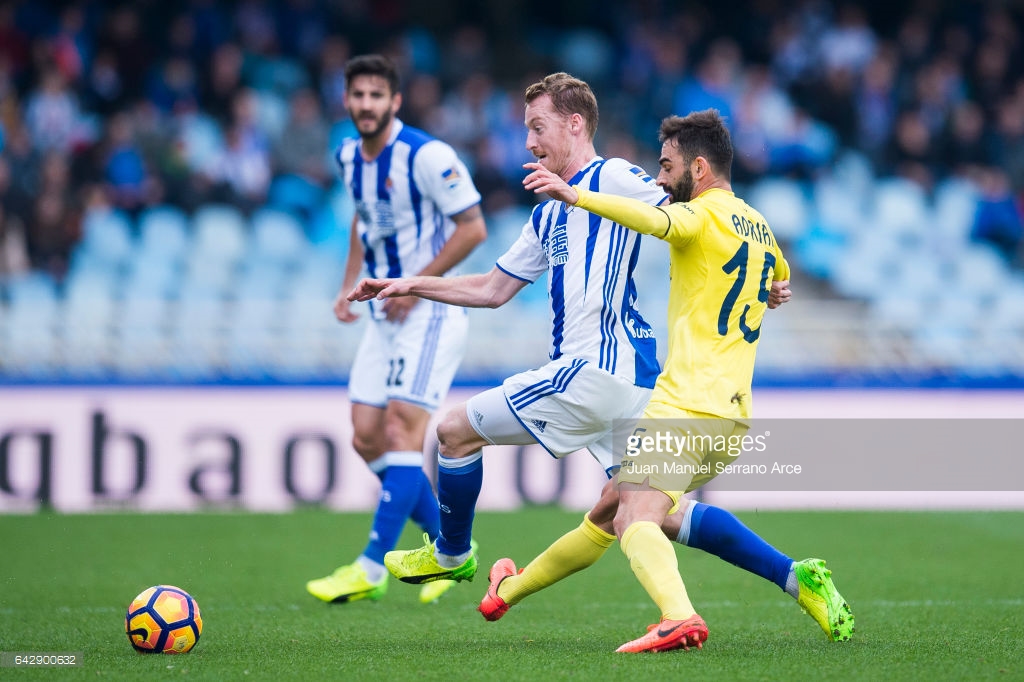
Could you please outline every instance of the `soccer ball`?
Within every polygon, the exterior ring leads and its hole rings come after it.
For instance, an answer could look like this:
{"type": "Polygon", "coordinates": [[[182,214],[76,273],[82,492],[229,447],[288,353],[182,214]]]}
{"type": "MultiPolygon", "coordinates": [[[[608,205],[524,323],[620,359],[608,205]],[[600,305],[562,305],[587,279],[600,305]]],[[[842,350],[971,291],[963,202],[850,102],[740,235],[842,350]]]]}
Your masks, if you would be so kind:
{"type": "Polygon", "coordinates": [[[125,625],[127,637],[137,651],[145,653],[184,653],[190,651],[198,642],[202,629],[202,621],[197,603],[188,593],[181,589],[170,585],[156,585],[145,590],[132,601],[127,610],[125,625]]]}

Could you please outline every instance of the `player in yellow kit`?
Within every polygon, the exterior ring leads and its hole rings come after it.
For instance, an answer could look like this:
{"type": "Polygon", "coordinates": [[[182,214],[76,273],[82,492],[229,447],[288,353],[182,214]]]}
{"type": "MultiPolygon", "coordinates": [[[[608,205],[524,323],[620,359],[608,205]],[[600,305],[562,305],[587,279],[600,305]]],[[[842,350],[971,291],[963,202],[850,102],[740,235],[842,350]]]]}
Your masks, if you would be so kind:
{"type": "Polygon", "coordinates": [[[649,404],[634,438],[659,430],[692,436],[681,456],[694,473],[658,466],[673,455],[656,453],[644,460],[625,457],[619,474],[620,498],[614,525],[621,547],[638,579],[661,610],[661,622],[650,627],[647,634],[618,648],[620,652],[664,651],[701,645],[708,637],[708,628],[691,604],[679,572],[674,549],[659,527],[667,515],[684,505],[710,527],[709,535],[746,546],[744,561],[763,562],[769,575],[814,617],[832,640],[848,640],[853,631],[853,616],[820,559],[794,562],[764,542],[722,509],[688,502],[682,495],[710,481],[717,469],[701,475],[699,466],[729,458],[730,453],[719,445],[745,436],[751,414],[751,385],[756,349],[772,281],[789,279],[789,267],[764,217],[732,193],[730,176],[733,153],[729,132],[716,110],[666,117],[659,132],[663,145],[657,182],[671,195],[673,203],[656,208],[637,201],[570,186],[537,164],[525,164],[532,172],[523,180],[526,188],[613,220],[627,228],[665,240],[670,246],[669,346],[665,367],[657,381],[649,404]]]}

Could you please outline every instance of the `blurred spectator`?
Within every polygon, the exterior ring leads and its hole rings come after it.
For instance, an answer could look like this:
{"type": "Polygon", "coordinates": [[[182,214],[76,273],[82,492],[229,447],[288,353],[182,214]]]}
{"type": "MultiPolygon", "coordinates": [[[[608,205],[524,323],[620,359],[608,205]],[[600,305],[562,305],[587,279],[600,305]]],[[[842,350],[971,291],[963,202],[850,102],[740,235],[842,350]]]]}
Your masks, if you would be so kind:
{"type": "Polygon", "coordinates": [[[154,104],[165,113],[170,113],[181,107],[190,107],[198,103],[198,85],[193,66],[189,60],[182,56],[171,56],[163,62],[162,66],[153,70],[147,82],[146,94],[148,101],[154,104]]]}
{"type": "Polygon", "coordinates": [[[676,92],[673,111],[683,114],[708,109],[717,109],[731,129],[733,125],[733,102],[737,96],[737,87],[741,65],[739,48],[732,40],[722,38],[715,41],[710,47],[707,54],[698,64],[693,77],[686,79],[676,92]]]}
{"type": "Polygon", "coordinates": [[[443,123],[438,119],[442,117],[441,99],[442,91],[440,81],[436,76],[429,74],[416,74],[406,85],[402,102],[401,115],[403,121],[415,127],[430,131],[437,131],[443,123]]]}
{"type": "Polygon", "coordinates": [[[59,26],[49,42],[49,52],[54,64],[68,82],[75,83],[89,67],[93,49],[91,34],[86,28],[84,10],[74,3],[63,8],[60,13],[59,26]]]}
{"type": "Polygon", "coordinates": [[[271,169],[269,155],[265,146],[256,142],[241,123],[236,123],[226,130],[225,144],[206,171],[207,175],[214,185],[209,199],[219,202],[232,203],[248,214],[265,202],[271,178],[271,169]]]}
{"type": "Polygon", "coordinates": [[[900,114],[896,122],[893,141],[890,147],[888,166],[895,174],[914,181],[929,191],[933,188],[937,178],[938,150],[937,145],[929,128],[919,111],[911,110],[900,114]]]}
{"type": "Polygon", "coordinates": [[[466,76],[457,89],[444,98],[430,132],[446,140],[460,152],[467,151],[490,132],[499,122],[504,114],[507,95],[498,89],[492,79],[484,72],[477,72],[466,76]]]}
{"type": "Polygon", "coordinates": [[[998,108],[995,135],[995,161],[1007,174],[1014,191],[1024,196],[1024,77],[1018,81],[1015,95],[1004,100],[998,108]]]}
{"type": "Polygon", "coordinates": [[[73,91],[68,87],[60,71],[51,67],[44,72],[37,89],[31,93],[26,104],[25,119],[34,146],[41,150],[55,149],[64,153],[70,152],[73,146],[81,140],[83,128],[77,101],[73,91]]]}
{"type": "Polygon", "coordinates": [[[143,34],[139,8],[131,4],[125,4],[114,7],[106,17],[106,22],[97,46],[97,50],[109,50],[113,55],[127,98],[132,99],[142,94],[146,75],[152,65],[157,49],[143,34]]]}
{"type": "MultiPolygon", "coordinates": [[[[27,241],[29,257],[33,268],[45,271],[59,279],[66,273],[72,248],[80,236],[80,212],[76,209],[68,192],[59,186],[44,183],[41,192],[35,196],[27,222],[27,241]]],[[[51,154],[48,163],[54,158],[51,154]]]]}
{"type": "Polygon", "coordinates": [[[1021,253],[1021,246],[1024,241],[1024,228],[1020,208],[1011,192],[1007,176],[1003,171],[994,167],[985,167],[979,174],[981,195],[970,236],[976,241],[991,244],[1011,263],[1018,263],[1021,253]]]}
{"type": "Polygon", "coordinates": [[[194,17],[186,12],[173,17],[166,32],[167,38],[167,43],[163,53],[167,59],[182,58],[190,61],[196,58],[198,51],[196,29],[194,17]]]}
{"type": "Polygon", "coordinates": [[[980,167],[992,163],[990,142],[987,138],[984,113],[978,103],[968,100],[959,104],[954,110],[944,134],[942,142],[942,156],[953,172],[966,177],[975,177],[980,167]]]}
{"type": "Polygon", "coordinates": [[[874,32],[868,23],[864,8],[852,2],[844,2],[838,9],[836,20],[820,37],[821,44],[828,47],[820,53],[824,63],[824,70],[828,75],[838,70],[853,75],[860,74],[873,57],[876,49],[876,38],[874,32]]]}
{"type": "Polygon", "coordinates": [[[0,62],[5,63],[16,83],[22,85],[22,79],[27,76],[31,53],[31,38],[17,26],[15,19],[16,3],[0,2],[0,62]]]}
{"type": "Polygon", "coordinates": [[[297,91],[291,96],[289,120],[273,148],[274,172],[296,175],[317,186],[325,187],[332,176],[332,167],[328,164],[330,150],[328,149],[329,131],[321,111],[319,100],[312,89],[306,88],[297,91]]]}
{"type": "Polygon", "coordinates": [[[820,95],[816,100],[816,105],[812,113],[818,119],[829,126],[836,135],[839,143],[846,147],[856,145],[858,135],[857,86],[858,74],[850,68],[837,66],[827,70],[820,85],[820,95]]]}
{"type": "Polygon", "coordinates": [[[10,179],[1,197],[10,211],[24,219],[28,214],[32,196],[38,189],[40,159],[42,155],[33,145],[28,129],[22,122],[18,121],[14,127],[7,128],[3,153],[10,179]]]}
{"type": "Polygon", "coordinates": [[[735,104],[732,129],[735,153],[733,174],[737,183],[748,182],[769,171],[772,163],[772,149],[786,145],[795,124],[795,114],[791,101],[775,83],[770,69],[764,65],[752,65],[747,70],[743,81],[738,90],[739,96],[735,104]]]}
{"type": "MultiPolygon", "coordinates": [[[[8,277],[26,272],[30,266],[24,226],[18,214],[10,211],[5,201],[0,200],[0,281],[8,277]]],[[[6,198],[11,185],[10,169],[4,158],[0,156],[0,198],[6,198]]]]}
{"type": "Polygon", "coordinates": [[[279,31],[283,53],[299,56],[305,63],[313,63],[321,51],[326,35],[326,28],[324,18],[316,0],[286,0],[277,4],[276,21],[279,31]]]}
{"type": "Polygon", "coordinates": [[[155,204],[159,195],[157,181],[150,174],[141,152],[136,143],[133,120],[127,112],[118,112],[108,122],[105,144],[104,177],[110,202],[113,206],[134,214],[145,206],[155,204]]]}
{"type": "Polygon", "coordinates": [[[239,90],[243,87],[242,72],[245,57],[240,47],[233,43],[225,43],[217,48],[213,54],[202,90],[202,109],[223,125],[231,122],[233,102],[239,90]]]}
{"type": "Polygon", "coordinates": [[[259,54],[268,54],[276,51],[278,44],[278,37],[276,23],[269,3],[265,0],[241,0],[237,4],[234,14],[234,26],[238,33],[242,47],[247,51],[259,54]]]}
{"type": "Polygon", "coordinates": [[[898,97],[896,91],[896,81],[898,57],[894,48],[888,46],[877,51],[874,57],[866,66],[861,77],[855,99],[855,105],[857,112],[857,139],[856,144],[878,167],[882,167],[886,151],[897,114],[898,97]]]}
{"type": "Polygon", "coordinates": [[[118,72],[116,59],[112,49],[103,49],[95,57],[90,68],[84,77],[83,90],[83,103],[89,109],[102,116],[107,116],[127,105],[123,82],[118,72]]]}
{"type": "Polygon", "coordinates": [[[329,120],[334,121],[347,116],[344,103],[345,84],[344,67],[351,55],[350,45],[344,37],[334,34],[326,39],[319,57],[317,81],[320,96],[324,103],[329,120]]]}

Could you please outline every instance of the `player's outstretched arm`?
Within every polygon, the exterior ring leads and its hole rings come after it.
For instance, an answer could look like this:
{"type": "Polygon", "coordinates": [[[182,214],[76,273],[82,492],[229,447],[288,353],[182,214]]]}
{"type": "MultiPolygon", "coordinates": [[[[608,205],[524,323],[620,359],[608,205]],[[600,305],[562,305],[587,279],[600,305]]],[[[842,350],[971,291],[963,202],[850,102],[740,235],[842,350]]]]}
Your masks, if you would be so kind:
{"type": "Polygon", "coordinates": [[[395,297],[412,296],[459,306],[496,308],[504,304],[528,283],[508,275],[496,267],[487,273],[452,277],[420,276],[392,279],[362,279],[348,295],[348,301],[366,301],[372,299],[382,300],[395,297]]]}
{"type": "MultiPolygon", "coordinates": [[[[452,216],[456,228],[436,257],[421,270],[417,275],[434,276],[443,275],[467,257],[472,250],[486,238],[486,226],[480,205],[477,204],[452,216]]],[[[405,319],[418,299],[412,297],[400,298],[389,296],[382,307],[388,320],[400,322],[405,319]]]]}
{"type": "Polygon", "coordinates": [[[531,171],[523,180],[524,187],[536,193],[544,193],[569,205],[575,205],[590,212],[613,220],[624,227],[646,234],[650,234],[664,239],[670,227],[670,218],[662,208],[652,206],[636,199],[603,193],[593,192],[577,187],[570,186],[562,179],[539,164],[534,162],[524,164],[524,168],[531,171]]]}

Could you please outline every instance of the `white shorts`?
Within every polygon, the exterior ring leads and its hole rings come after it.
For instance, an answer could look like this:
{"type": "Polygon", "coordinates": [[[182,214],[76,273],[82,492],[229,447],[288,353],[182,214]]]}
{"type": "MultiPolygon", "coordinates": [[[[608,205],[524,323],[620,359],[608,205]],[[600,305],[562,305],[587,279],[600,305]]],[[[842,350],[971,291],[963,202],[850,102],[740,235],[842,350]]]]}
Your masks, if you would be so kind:
{"type": "Polygon", "coordinates": [[[417,304],[402,323],[371,319],[362,338],[351,369],[348,388],[351,401],[383,408],[392,400],[407,402],[433,412],[445,398],[464,354],[468,330],[468,318],[464,309],[424,300],[417,304]]]}
{"type": "Polygon", "coordinates": [[[620,463],[623,453],[617,452],[613,442],[613,427],[628,434],[631,430],[628,424],[639,419],[652,393],[651,389],[639,387],[580,359],[561,358],[540,368],[520,373],[506,379],[501,387],[478,394],[467,402],[467,416],[479,435],[491,444],[516,445],[538,442],[555,458],[563,457],[585,447],[609,474],[620,463]]]}

